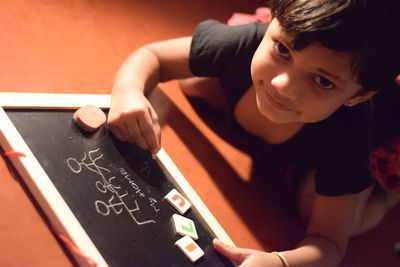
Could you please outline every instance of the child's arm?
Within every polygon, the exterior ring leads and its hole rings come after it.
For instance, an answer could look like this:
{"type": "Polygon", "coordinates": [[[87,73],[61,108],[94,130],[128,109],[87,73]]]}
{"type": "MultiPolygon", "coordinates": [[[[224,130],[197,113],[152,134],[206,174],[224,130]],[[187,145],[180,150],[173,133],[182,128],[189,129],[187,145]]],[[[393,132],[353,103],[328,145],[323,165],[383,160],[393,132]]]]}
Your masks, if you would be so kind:
{"type": "MultiPolygon", "coordinates": [[[[335,197],[331,197],[318,195],[315,200],[310,221],[305,238],[300,243],[298,247],[292,250],[281,252],[290,267],[303,266],[337,266],[343,258],[349,237],[352,231],[358,224],[369,192],[368,189],[360,193],[335,197]]],[[[216,249],[224,255],[232,260],[242,267],[249,266],[262,266],[281,267],[285,265],[276,254],[246,249],[231,247],[226,246],[219,242],[215,242],[214,245],[216,249]]]]}
{"type": "Polygon", "coordinates": [[[153,108],[146,98],[144,93],[147,93],[157,86],[158,83],[174,79],[192,77],[189,67],[188,62],[191,41],[191,37],[182,38],[155,43],[142,47],[129,56],[118,71],[112,90],[112,101],[110,111],[108,117],[108,122],[110,129],[116,136],[120,140],[138,144],[142,149],[149,149],[152,153],[156,153],[161,147],[160,142],[160,128],[157,116],[153,108]]]}

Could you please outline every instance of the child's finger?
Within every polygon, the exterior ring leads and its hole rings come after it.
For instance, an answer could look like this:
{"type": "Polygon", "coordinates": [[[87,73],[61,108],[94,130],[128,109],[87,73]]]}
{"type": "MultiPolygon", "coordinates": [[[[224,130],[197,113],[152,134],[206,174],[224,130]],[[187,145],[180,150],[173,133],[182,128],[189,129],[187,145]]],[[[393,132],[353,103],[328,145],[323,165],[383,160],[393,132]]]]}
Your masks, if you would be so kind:
{"type": "Polygon", "coordinates": [[[147,145],[151,152],[159,147],[158,142],[156,130],[155,125],[153,125],[153,120],[150,115],[149,113],[145,113],[144,116],[139,118],[138,121],[139,126],[141,131],[141,133],[147,145]]]}
{"type": "Polygon", "coordinates": [[[152,118],[154,130],[156,135],[157,142],[157,146],[155,147],[153,147],[153,153],[157,153],[161,148],[161,130],[159,120],[157,115],[155,111],[151,108],[149,109],[151,118],[152,118]]]}
{"type": "Polygon", "coordinates": [[[118,140],[122,141],[126,141],[122,134],[121,133],[117,126],[113,125],[110,124],[109,127],[110,131],[115,135],[118,140]]]}
{"type": "Polygon", "coordinates": [[[147,143],[142,134],[139,124],[138,119],[132,118],[134,119],[127,120],[125,124],[125,131],[128,135],[126,139],[130,143],[134,143],[136,144],[143,149],[148,149],[147,143]]]}
{"type": "Polygon", "coordinates": [[[245,249],[243,249],[232,246],[227,245],[217,239],[213,239],[213,245],[216,250],[224,256],[229,259],[237,266],[241,264],[246,258],[248,254],[245,249]]]}
{"type": "Polygon", "coordinates": [[[109,121],[108,124],[110,130],[117,138],[118,139],[123,142],[128,141],[128,135],[126,132],[126,128],[124,123],[120,122],[116,123],[115,121],[109,121]]]}

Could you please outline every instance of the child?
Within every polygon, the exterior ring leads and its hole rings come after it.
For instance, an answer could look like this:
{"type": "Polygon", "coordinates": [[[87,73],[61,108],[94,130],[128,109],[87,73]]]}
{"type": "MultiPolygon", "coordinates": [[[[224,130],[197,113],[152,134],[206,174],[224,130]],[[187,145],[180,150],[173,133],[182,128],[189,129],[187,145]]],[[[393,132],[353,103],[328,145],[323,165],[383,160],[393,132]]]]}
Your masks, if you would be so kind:
{"type": "MultiPolygon", "coordinates": [[[[113,89],[111,107],[108,119],[110,129],[120,140],[135,143],[155,154],[160,148],[160,128],[156,113],[144,95],[162,81],[200,76],[204,78],[191,78],[192,87],[187,94],[202,97],[216,105],[226,108],[237,128],[263,143],[264,148],[273,152],[282,159],[294,164],[301,164],[308,171],[299,186],[299,209],[304,219],[308,224],[305,237],[295,249],[271,253],[227,246],[215,239],[214,248],[240,266],[335,266],[339,264],[344,254],[349,237],[364,232],[376,225],[388,209],[398,201],[399,195],[384,183],[375,187],[370,170],[369,155],[372,149],[400,134],[400,126],[386,131],[386,121],[397,116],[385,108],[387,96],[371,98],[379,91],[391,87],[390,93],[398,94],[392,85],[400,69],[400,6],[397,0],[273,0],[271,4],[273,19],[270,24],[256,23],[234,27],[227,26],[215,21],[202,22],[196,29],[193,36],[154,43],[139,49],[128,58],[118,72],[113,89]],[[208,84],[200,90],[201,84],[208,84]]],[[[379,173],[383,154],[379,147],[371,159],[372,173],[379,173]]]]}

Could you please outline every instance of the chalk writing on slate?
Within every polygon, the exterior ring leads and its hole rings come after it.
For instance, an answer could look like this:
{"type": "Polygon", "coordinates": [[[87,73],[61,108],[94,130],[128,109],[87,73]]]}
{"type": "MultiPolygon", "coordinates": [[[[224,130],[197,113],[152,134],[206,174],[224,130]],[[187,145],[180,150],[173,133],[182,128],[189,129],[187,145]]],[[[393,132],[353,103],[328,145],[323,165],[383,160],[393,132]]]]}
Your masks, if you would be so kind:
{"type": "Polygon", "coordinates": [[[131,195],[143,198],[147,198],[149,205],[153,208],[156,213],[160,210],[154,205],[158,202],[153,198],[148,198],[142,190],[134,181],[126,171],[125,169],[119,167],[119,173],[115,174],[110,170],[104,167],[101,167],[98,162],[103,156],[100,152],[99,148],[86,152],[80,161],[74,158],[68,158],[66,162],[71,171],[75,173],[79,173],[84,169],[98,175],[94,177],[97,178],[94,184],[98,191],[106,195],[107,200],[96,200],[95,203],[96,211],[103,216],[108,216],[112,210],[116,215],[126,211],[137,225],[141,225],[149,223],[156,223],[156,221],[151,219],[142,221],[138,220],[135,216],[135,213],[137,213],[141,210],[138,204],[137,200],[127,201],[131,195]],[[121,180],[126,180],[131,187],[128,187],[124,189],[121,186],[121,180]]]}
{"type": "MultiPolygon", "coordinates": [[[[84,133],[72,122],[73,110],[17,110],[7,109],[7,114],[73,213],[109,266],[113,267],[128,266],[189,266],[193,265],[179,250],[174,244],[181,237],[175,233],[171,217],[177,211],[163,199],[171,190],[178,187],[171,180],[169,175],[152,156],[135,145],[120,142],[111,135],[105,126],[93,133],[84,133]]],[[[184,215],[195,223],[199,239],[197,243],[206,255],[196,262],[196,266],[233,266],[230,262],[217,253],[212,246],[214,235],[205,223],[196,209],[193,207],[184,215]]]]}

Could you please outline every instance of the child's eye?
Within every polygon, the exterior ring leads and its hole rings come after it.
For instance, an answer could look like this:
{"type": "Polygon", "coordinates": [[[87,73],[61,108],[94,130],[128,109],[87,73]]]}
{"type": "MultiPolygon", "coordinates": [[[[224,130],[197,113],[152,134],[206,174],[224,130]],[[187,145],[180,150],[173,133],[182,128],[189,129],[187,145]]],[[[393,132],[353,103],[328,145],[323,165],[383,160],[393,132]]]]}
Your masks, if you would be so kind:
{"type": "Polygon", "coordinates": [[[321,88],[329,90],[334,88],[335,86],[334,84],[327,79],[321,76],[319,76],[314,78],[315,81],[321,88]]]}
{"type": "Polygon", "coordinates": [[[289,58],[290,56],[290,52],[288,48],[284,45],[278,41],[275,41],[274,44],[274,48],[276,53],[277,53],[283,57],[285,58],[289,58]]]}

